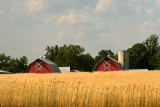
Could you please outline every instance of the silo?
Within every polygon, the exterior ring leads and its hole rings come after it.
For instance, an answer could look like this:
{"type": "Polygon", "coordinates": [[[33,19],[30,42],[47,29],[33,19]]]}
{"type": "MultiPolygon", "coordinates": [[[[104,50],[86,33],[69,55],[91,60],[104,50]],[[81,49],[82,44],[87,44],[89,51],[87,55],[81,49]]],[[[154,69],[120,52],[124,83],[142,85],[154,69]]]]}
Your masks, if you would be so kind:
{"type": "Polygon", "coordinates": [[[122,50],[118,51],[118,62],[120,62],[124,69],[124,70],[128,70],[129,68],[129,54],[127,50],[122,50]]]}

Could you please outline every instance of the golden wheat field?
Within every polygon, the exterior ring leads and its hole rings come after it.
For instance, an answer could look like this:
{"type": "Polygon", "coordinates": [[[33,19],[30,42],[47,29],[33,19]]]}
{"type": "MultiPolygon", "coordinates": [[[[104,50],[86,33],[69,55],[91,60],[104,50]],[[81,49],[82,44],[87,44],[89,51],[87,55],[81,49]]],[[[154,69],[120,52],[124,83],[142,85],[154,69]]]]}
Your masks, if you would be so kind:
{"type": "Polygon", "coordinates": [[[83,72],[77,73],[50,74],[0,74],[0,107],[160,107],[160,71],[121,71],[119,72],[101,72],[87,73],[83,72]]]}

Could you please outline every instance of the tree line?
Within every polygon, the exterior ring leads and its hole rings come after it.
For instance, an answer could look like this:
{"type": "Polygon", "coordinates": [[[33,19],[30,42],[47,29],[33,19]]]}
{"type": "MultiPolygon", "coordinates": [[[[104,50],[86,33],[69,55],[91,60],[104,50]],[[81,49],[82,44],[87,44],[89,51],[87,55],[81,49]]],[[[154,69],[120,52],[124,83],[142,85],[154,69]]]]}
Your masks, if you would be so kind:
{"type": "MultiPolygon", "coordinates": [[[[71,70],[90,71],[90,73],[93,69],[96,63],[102,59],[103,58],[109,55],[110,57],[116,59],[114,60],[118,60],[118,55],[113,53],[111,50],[103,50],[99,51],[97,56],[95,58],[90,55],[90,53],[84,53],[85,49],[79,45],[74,45],[72,44],[68,45],[64,44],[63,46],[57,46],[59,45],[51,46],[47,46],[45,50],[46,52],[44,55],[46,58],[47,59],[52,61],[58,65],[58,66],[63,67],[70,66],[71,68],[71,70]]],[[[156,35],[156,34],[154,34],[149,36],[144,42],[134,44],[131,48],[127,49],[129,53],[129,61],[130,69],[151,69],[149,70],[156,69],[160,69],[160,48],[158,40],[159,36],[156,35]]],[[[0,70],[3,70],[8,71],[14,73],[24,73],[28,66],[28,60],[26,56],[24,56],[18,59],[18,58],[15,59],[5,55],[5,53],[0,53],[0,70]]]]}
{"type": "Polygon", "coordinates": [[[27,64],[28,60],[26,56],[24,56],[18,59],[19,58],[11,58],[11,56],[6,56],[5,53],[0,53],[0,70],[8,71],[14,73],[24,73],[28,66],[27,64]]]}
{"type": "Polygon", "coordinates": [[[147,38],[144,42],[135,44],[130,48],[128,49],[129,55],[130,70],[131,69],[148,69],[152,70],[156,69],[160,69],[160,48],[158,40],[158,38],[160,37],[155,34],[151,35],[149,35],[151,36],[147,38]]]}

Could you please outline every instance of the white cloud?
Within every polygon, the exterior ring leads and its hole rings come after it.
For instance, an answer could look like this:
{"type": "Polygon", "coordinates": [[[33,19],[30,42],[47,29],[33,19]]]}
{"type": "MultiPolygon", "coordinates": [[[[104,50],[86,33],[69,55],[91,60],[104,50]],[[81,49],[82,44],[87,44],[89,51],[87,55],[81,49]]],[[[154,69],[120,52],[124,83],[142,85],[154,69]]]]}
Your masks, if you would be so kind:
{"type": "Polygon", "coordinates": [[[109,37],[110,37],[110,39],[112,34],[108,33],[100,33],[99,36],[100,39],[103,40],[104,40],[109,37]]]}
{"type": "Polygon", "coordinates": [[[74,40],[77,41],[81,39],[84,35],[84,33],[82,32],[76,32],[78,33],[74,36],[74,40]]]}
{"type": "Polygon", "coordinates": [[[57,25],[60,25],[64,23],[73,24],[74,24],[76,19],[75,20],[76,15],[72,13],[68,14],[70,15],[63,15],[59,17],[61,18],[59,18],[57,23],[59,24],[57,25]]]}
{"type": "Polygon", "coordinates": [[[158,20],[151,21],[153,20],[144,21],[139,27],[140,27],[139,31],[142,33],[148,33],[146,32],[150,33],[154,33],[159,32],[159,29],[160,25],[159,27],[160,23],[160,18],[156,19],[158,20]]]}
{"type": "Polygon", "coordinates": [[[136,13],[140,14],[141,12],[142,14],[143,10],[141,6],[137,6],[136,9],[136,13]]]}
{"type": "Polygon", "coordinates": [[[15,8],[11,8],[10,11],[11,13],[15,13],[17,10],[15,8]]]}
{"type": "Polygon", "coordinates": [[[14,21],[13,17],[10,17],[10,22],[13,22],[14,21]]]}
{"type": "Polygon", "coordinates": [[[57,22],[58,25],[65,24],[73,25],[74,24],[79,23],[83,23],[88,22],[91,20],[89,18],[81,14],[75,15],[77,14],[71,13],[67,14],[69,15],[64,15],[60,16],[60,17],[57,22]]]}
{"type": "Polygon", "coordinates": [[[155,4],[157,8],[160,8],[160,0],[156,0],[155,4]]]}
{"type": "Polygon", "coordinates": [[[34,14],[34,13],[42,11],[44,8],[44,2],[41,0],[27,0],[25,4],[27,6],[29,13],[30,14],[34,14]]]}
{"type": "Polygon", "coordinates": [[[128,1],[135,2],[150,2],[152,0],[130,0],[128,1]]]}
{"type": "Polygon", "coordinates": [[[123,1],[125,0],[117,0],[119,1],[113,0],[99,0],[97,4],[96,3],[96,8],[94,10],[95,13],[107,14],[112,15],[123,15],[123,14],[125,15],[131,12],[132,10],[132,8],[133,4],[128,1],[130,0],[123,1]]]}
{"type": "Polygon", "coordinates": [[[156,24],[152,21],[150,19],[149,21],[145,21],[139,26],[142,27],[148,27],[152,28],[155,27],[156,24]]]}
{"type": "Polygon", "coordinates": [[[72,13],[70,13],[67,17],[66,15],[66,19],[68,23],[69,24],[74,24],[76,21],[76,15],[72,13]]]}
{"type": "Polygon", "coordinates": [[[86,6],[85,7],[86,10],[91,10],[92,8],[88,5],[86,6]]]}
{"type": "Polygon", "coordinates": [[[61,25],[65,20],[66,16],[62,15],[62,17],[61,15],[57,22],[58,25],[61,25]]]}
{"type": "Polygon", "coordinates": [[[147,12],[148,15],[151,16],[154,14],[154,9],[148,9],[147,12]]]}
{"type": "Polygon", "coordinates": [[[0,15],[4,14],[5,12],[2,10],[0,10],[0,15]]]}
{"type": "Polygon", "coordinates": [[[102,28],[103,26],[104,28],[104,22],[100,22],[96,24],[96,30],[98,30],[102,28]]]}
{"type": "Polygon", "coordinates": [[[45,18],[45,23],[48,24],[55,20],[56,18],[56,16],[53,15],[49,16],[46,20],[45,18]]]}
{"type": "Polygon", "coordinates": [[[64,35],[64,31],[63,31],[59,33],[57,37],[59,39],[57,40],[62,40],[64,35]]]}
{"type": "Polygon", "coordinates": [[[90,22],[92,20],[90,18],[81,14],[77,15],[78,19],[77,17],[77,22],[82,23],[90,22]]]}
{"type": "Polygon", "coordinates": [[[112,3],[112,0],[99,0],[99,1],[96,6],[95,11],[96,12],[103,12],[101,13],[110,11],[111,8],[112,10],[116,9],[116,5],[115,7],[112,3]]]}

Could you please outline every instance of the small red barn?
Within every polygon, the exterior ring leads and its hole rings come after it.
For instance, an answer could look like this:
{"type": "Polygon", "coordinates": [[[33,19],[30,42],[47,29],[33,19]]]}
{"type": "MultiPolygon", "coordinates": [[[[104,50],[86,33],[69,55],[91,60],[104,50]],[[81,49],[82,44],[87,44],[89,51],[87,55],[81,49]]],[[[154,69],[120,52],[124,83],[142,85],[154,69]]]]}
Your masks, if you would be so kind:
{"type": "Polygon", "coordinates": [[[121,64],[117,61],[109,57],[106,57],[104,58],[98,62],[93,70],[94,71],[118,71],[123,70],[123,68],[121,64]]]}
{"type": "Polygon", "coordinates": [[[56,64],[48,60],[41,58],[39,58],[37,59],[29,65],[29,66],[26,71],[26,73],[61,73],[61,72],[56,64]]]}

